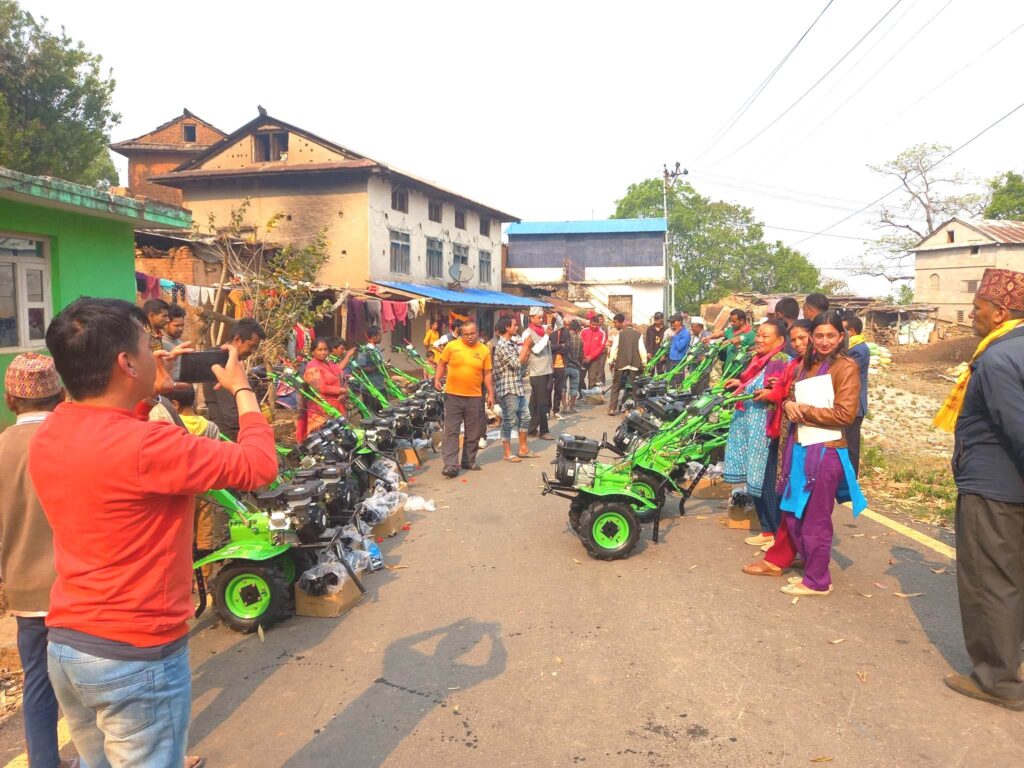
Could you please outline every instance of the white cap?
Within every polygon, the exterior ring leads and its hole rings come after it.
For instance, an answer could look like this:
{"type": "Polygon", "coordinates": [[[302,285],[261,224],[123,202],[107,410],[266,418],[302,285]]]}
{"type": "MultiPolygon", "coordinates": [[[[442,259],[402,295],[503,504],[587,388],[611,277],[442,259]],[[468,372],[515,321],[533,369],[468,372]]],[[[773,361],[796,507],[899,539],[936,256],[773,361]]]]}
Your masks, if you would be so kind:
{"type": "Polygon", "coordinates": [[[528,313],[531,316],[539,315],[543,316],[545,314],[545,310],[541,307],[531,307],[528,313]]]}

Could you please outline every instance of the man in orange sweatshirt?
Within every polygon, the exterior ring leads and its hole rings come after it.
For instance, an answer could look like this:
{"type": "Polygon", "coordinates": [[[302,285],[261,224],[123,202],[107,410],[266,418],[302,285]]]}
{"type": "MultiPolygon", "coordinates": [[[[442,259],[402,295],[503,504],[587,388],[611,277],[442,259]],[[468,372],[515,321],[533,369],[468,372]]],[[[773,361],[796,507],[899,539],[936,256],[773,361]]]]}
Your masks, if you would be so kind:
{"type": "Polygon", "coordinates": [[[277,470],[272,431],[261,413],[235,349],[230,347],[227,365],[213,367],[220,385],[235,397],[240,417],[238,443],[214,441],[192,435],[171,424],[146,420],[152,396],[173,386],[165,363],[179,352],[152,351],[143,315],[133,304],[115,299],[78,298],[50,323],[45,341],[73,402],[61,404],[39,428],[29,447],[29,474],[53,532],[56,573],[47,619],[49,675],[79,754],[90,768],[109,768],[110,764],[178,768],[199,762],[185,757],[191,700],[187,623],[193,612],[191,551],[194,495],[212,488],[254,489],[273,481],[277,470]]]}

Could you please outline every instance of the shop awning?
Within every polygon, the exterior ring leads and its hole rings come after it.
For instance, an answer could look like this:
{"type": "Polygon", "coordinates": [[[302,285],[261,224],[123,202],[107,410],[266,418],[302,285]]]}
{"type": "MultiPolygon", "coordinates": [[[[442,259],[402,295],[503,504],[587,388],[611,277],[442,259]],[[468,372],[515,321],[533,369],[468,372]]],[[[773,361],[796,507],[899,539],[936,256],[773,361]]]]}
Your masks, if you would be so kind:
{"type": "Polygon", "coordinates": [[[376,280],[371,282],[376,285],[447,304],[504,307],[524,307],[537,306],[550,307],[550,303],[534,298],[469,287],[458,290],[437,286],[391,281],[376,280]]]}

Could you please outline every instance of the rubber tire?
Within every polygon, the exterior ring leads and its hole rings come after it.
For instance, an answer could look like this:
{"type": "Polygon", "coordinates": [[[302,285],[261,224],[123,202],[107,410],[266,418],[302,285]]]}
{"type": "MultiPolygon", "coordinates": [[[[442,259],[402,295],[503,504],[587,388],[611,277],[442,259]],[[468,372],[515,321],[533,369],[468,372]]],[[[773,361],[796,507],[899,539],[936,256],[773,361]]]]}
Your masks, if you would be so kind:
{"type": "Polygon", "coordinates": [[[586,499],[578,497],[570,502],[570,505],[568,517],[571,528],[578,533],[580,529],[580,523],[581,517],[587,505],[586,499]]]}
{"type": "Polygon", "coordinates": [[[598,560],[614,560],[626,558],[635,547],[639,539],[640,525],[630,505],[623,501],[605,501],[592,504],[586,508],[581,516],[578,534],[589,555],[598,560]],[[629,527],[627,538],[622,544],[613,549],[607,549],[602,547],[594,540],[592,532],[594,523],[601,515],[610,512],[615,512],[625,518],[629,527]]]}
{"type": "Polygon", "coordinates": [[[255,632],[260,625],[265,629],[292,615],[293,611],[288,584],[281,569],[273,565],[259,565],[254,563],[236,562],[225,566],[216,576],[213,587],[215,608],[222,621],[230,628],[244,634],[255,632]],[[262,579],[269,587],[270,603],[267,609],[259,616],[248,618],[237,616],[228,609],[225,594],[226,588],[234,577],[250,572],[262,579]]]}
{"type": "Polygon", "coordinates": [[[642,524],[652,523],[658,516],[666,500],[665,483],[661,481],[654,481],[654,479],[644,473],[639,473],[633,480],[647,484],[652,490],[658,486],[658,490],[655,496],[655,508],[641,511],[633,510],[638,521],[642,524]]]}

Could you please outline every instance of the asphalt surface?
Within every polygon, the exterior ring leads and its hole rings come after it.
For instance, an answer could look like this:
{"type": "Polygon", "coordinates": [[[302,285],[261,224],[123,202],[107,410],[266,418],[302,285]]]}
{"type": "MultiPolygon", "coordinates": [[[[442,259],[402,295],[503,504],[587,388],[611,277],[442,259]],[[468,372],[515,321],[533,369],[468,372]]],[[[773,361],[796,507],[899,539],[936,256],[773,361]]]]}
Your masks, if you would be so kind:
{"type": "MultiPolygon", "coordinates": [[[[554,456],[553,443],[532,442],[542,457],[519,465],[502,462],[498,445],[481,452],[482,471],[445,481],[437,456],[415,478],[410,491],[436,499],[437,512],[409,515],[412,528],[382,545],[388,565],[404,567],[367,576],[368,596],[339,619],[294,618],[259,637],[238,635],[205,616],[193,631],[194,703],[190,753],[205,755],[211,767],[250,766],[369,768],[377,766],[807,766],[1018,766],[1024,764],[1024,716],[953,694],[941,681],[950,670],[968,672],[956,599],[955,563],[875,523],[838,508],[832,568],[836,591],[829,597],[792,599],[778,591],[784,579],[746,576],[739,570],[756,552],[742,542],[746,533],[723,527],[725,501],[690,501],[687,516],[663,522],[661,544],[645,539],[629,559],[615,562],[592,561],[566,524],[567,501],[540,494],[540,473],[554,456]]],[[[615,424],[596,407],[574,419],[555,423],[553,430],[598,436],[615,424]]],[[[0,733],[7,756],[18,750],[16,725],[0,733]]]]}

